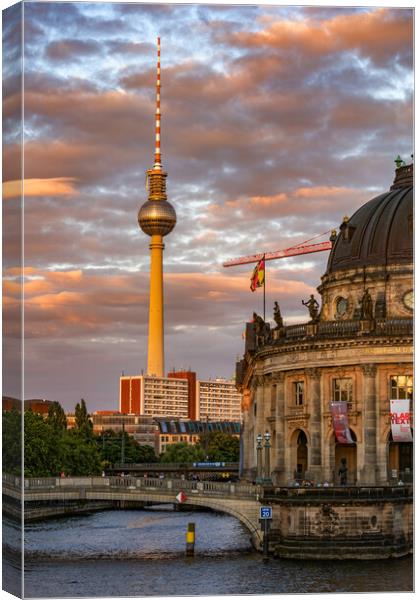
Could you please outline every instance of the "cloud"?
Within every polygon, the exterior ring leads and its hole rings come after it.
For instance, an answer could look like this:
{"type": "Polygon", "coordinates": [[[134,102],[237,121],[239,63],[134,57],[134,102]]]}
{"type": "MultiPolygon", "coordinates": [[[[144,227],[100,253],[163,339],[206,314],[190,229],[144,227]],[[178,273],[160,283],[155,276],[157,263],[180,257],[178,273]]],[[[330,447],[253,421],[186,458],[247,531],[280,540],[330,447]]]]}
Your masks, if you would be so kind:
{"type": "Polygon", "coordinates": [[[97,41],[93,40],[65,39],[58,41],[53,41],[46,46],[45,52],[48,59],[55,61],[80,60],[84,57],[98,53],[101,49],[101,45],[97,41]]]}
{"type": "MultiPolygon", "coordinates": [[[[148,274],[139,272],[128,275],[113,275],[81,271],[58,271],[38,270],[32,267],[24,269],[25,319],[25,335],[27,339],[57,335],[68,338],[78,338],[93,334],[104,337],[115,335],[137,335],[146,327],[148,320],[148,274]]],[[[183,326],[212,326],[230,311],[229,306],[237,310],[245,300],[250,301],[249,277],[225,269],[214,273],[166,273],[165,285],[167,308],[167,332],[175,331],[183,326]],[[189,291],[186,303],[185,290],[189,291]]],[[[303,282],[292,278],[279,277],[274,267],[270,276],[270,294],[281,296],[286,307],[294,304],[296,296],[309,294],[312,288],[303,282]]],[[[9,308],[21,299],[21,287],[18,269],[6,269],[4,285],[4,306],[7,318],[9,308]]],[[[241,323],[245,316],[238,311],[237,323],[241,323]]]]}
{"type": "Polygon", "coordinates": [[[265,47],[280,49],[290,54],[297,51],[307,54],[323,55],[347,51],[355,51],[370,58],[374,62],[381,64],[390,60],[406,59],[412,47],[413,32],[412,13],[405,11],[397,11],[384,8],[379,8],[373,11],[359,12],[351,14],[337,15],[321,20],[312,20],[309,15],[306,19],[300,20],[274,19],[266,17],[262,19],[263,23],[267,24],[267,28],[257,32],[239,32],[231,36],[232,41],[241,46],[258,48],[265,47]]]}
{"type": "Polygon", "coordinates": [[[221,208],[218,204],[211,204],[200,220],[208,227],[222,227],[223,223],[230,222],[234,228],[238,220],[243,224],[255,222],[255,219],[260,219],[259,228],[269,218],[290,218],[295,220],[301,216],[313,215],[314,221],[317,217],[325,223],[325,216],[333,224],[333,219],[339,219],[343,211],[352,212],[352,208],[357,208],[368,196],[364,190],[334,186],[313,186],[311,187],[300,187],[287,193],[283,193],[261,196],[243,197],[225,202],[221,208]]]}
{"type": "Polygon", "coordinates": [[[71,195],[79,193],[75,187],[75,178],[67,177],[59,177],[47,179],[32,179],[8,181],[3,182],[3,198],[7,199],[19,197],[23,193],[24,197],[39,196],[52,196],[71,195]]]}

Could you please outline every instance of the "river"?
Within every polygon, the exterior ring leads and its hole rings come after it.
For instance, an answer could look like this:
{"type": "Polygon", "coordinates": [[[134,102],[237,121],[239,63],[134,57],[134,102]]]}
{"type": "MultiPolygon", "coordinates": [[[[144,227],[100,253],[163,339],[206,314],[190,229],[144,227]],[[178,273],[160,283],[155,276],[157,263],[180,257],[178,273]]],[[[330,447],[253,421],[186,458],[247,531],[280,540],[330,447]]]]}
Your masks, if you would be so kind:
{"type": "MultiPolygon", "coordinates": [[[[209,512],[175,512],[164,507],[145,510],[133,510],[107,511],[28,524],[25,535],[25,596],[31,598],[132,596],[213,595],[306,593],[411,591],[413,587],[412,557],[382,561],[303,561],[271,559],[265,564],[260,554],[252,549],[247,531],[239,521],[227,515],[209,512]],[[196,522],[196,555],[192,558],[184,557],[187,522],[196,522]]],[[[3,575],[6,582],[13,575],[14,566],[7,553],[4,558],[3,575]]],[[[16,538],[16,526],[6,519],[4,523],[4,534],[10,539],[16,538]]]]}

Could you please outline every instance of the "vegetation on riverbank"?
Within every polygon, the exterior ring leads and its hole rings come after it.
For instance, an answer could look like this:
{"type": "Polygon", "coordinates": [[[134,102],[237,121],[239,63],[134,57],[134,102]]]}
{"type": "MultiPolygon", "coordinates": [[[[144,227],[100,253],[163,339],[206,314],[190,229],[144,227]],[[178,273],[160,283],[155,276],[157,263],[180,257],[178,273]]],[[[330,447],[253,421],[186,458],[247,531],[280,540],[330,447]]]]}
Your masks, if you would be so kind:
{"type": "MultiPolygon", "coordinates": [[[[85,401],[83,399],[75,406],[75,426],[71,429],[67,429],[67,420],[63,409],[58,402],[53,402],[46,417],[28,410],[24,413],[24,476],[29,477],[42,477],[57,476],[61,474],[77,476],[98,475],[105,469],[115,463],[150,463],[154,462],[171,463],[210,461],[236,462],[239,458],[239,440],[222,432],[211,432],[204,434],[196,444],[190,446],[185,442],[168,445],[164,453],[158,458],[151,446],[138,444],[136,440],[125,432],[105,431],[98,435],[94,434],[85,401]]],[[[21,413],[15,409],[3,412],[3,468],[5,472],[17,475],[22,475],[21,453],[22,443],[22,428],[21,413]]]]}

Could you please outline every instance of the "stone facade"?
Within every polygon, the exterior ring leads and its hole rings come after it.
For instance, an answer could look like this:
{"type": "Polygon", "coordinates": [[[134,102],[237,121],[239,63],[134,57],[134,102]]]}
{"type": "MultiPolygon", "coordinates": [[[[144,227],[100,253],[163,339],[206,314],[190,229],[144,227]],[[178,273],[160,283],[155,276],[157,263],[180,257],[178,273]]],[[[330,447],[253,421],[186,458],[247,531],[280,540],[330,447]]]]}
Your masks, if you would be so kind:
{"type": "Polygon", "coordinates": [[[273,528],[270,532],[270,551],[282,558],[305,559],[379,559],[403,556],[411,552],[413,540],[413,529],[412,498],[390,499],[384,498],[380,503],[370,500],[334,500],[318,501],[310,500],[273,502],[273,528]]]}

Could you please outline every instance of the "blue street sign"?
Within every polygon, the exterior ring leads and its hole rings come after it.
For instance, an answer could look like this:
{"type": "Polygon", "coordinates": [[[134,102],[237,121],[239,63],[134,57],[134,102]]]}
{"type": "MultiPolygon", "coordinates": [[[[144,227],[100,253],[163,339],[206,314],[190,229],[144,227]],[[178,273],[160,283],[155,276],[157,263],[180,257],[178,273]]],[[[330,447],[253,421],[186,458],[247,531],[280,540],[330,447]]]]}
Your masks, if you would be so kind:
{"type": "Polygon", "coordinates": [[[260,519],[272,519],[272,507],[270,506],[261,506],[260,509],[260,519]]]}

